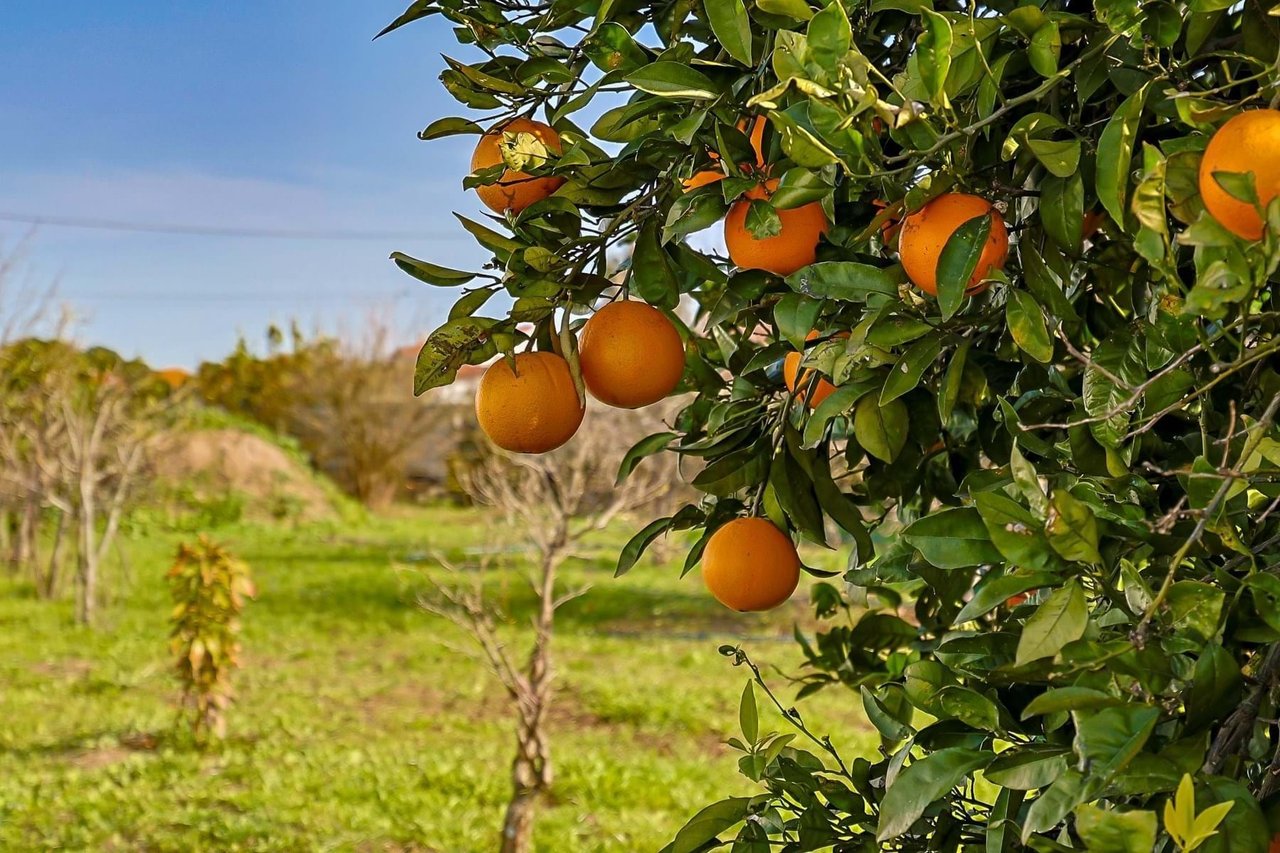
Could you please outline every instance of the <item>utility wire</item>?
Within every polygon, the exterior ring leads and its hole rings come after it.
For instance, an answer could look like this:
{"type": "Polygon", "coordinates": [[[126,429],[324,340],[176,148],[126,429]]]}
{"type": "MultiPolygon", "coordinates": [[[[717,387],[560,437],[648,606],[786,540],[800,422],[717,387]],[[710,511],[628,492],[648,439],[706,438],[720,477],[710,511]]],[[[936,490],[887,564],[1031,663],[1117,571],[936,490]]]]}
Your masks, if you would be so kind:
{"type": "Polygon", "coordinates": [[[0,212],[0,221],[20,223],[30,225],[141,233],[171,234],[191,236],[299,240],[379,240],[456,241],[459,235],[453,233],[413,231],[393,232],[346,230],[303,230],[182,225],[172,225],[65,216],[50,216],[0,212]]]}

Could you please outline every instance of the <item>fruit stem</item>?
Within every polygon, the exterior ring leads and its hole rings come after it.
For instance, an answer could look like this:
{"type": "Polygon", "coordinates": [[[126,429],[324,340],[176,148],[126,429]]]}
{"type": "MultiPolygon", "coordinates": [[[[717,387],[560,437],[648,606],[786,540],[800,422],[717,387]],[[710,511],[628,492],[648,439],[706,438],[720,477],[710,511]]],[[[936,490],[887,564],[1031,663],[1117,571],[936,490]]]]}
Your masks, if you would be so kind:
{"type": "Polygon", "coordinates": [[[567,301],[563,308],[563,321],[559,333],[560,341],[563,357],[567,360],[578,397],[579,405],[586,407],[585,385],[582,375],[575,338],[571,330],[571,302],[567,301]]]}

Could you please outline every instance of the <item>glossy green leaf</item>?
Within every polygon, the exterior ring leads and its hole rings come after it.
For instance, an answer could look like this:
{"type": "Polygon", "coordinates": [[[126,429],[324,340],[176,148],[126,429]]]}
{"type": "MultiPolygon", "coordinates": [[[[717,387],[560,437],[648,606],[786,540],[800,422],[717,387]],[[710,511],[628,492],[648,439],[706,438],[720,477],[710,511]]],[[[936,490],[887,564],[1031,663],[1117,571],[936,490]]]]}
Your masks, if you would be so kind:
{"type": "Polygon", "coordinates": [[[1087,603],[1084,591],[1075,580],[1071,580],[1063,587],[1054,591],[1026,622],[1018,644],[1015,664],[1020,666],[1045,658],[1055,656],[1068,643],[1078,639],[1084,635],[1088,619],[1087,603]]]}

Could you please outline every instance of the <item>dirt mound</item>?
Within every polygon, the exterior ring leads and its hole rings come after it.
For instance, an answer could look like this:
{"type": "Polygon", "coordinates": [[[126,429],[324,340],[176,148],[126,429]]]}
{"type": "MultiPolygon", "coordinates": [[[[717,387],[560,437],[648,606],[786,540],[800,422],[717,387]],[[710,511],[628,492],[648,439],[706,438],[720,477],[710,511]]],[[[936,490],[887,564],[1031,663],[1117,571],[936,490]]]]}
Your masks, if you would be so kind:
{"type": "Polygon", "coordinates": [[[155,476],[162,482],[190,487],[207,495],[239,494],[247,499],[246,511],[252,515],[278,515],[281,507],[289,507],[289,514],[309,519],[324,518],[334,515],[335,508],[329,494],[311,471],[280,447],[257,435],[233,429],[204,429],[192,431],[168,433],[156,439],[149,450],[155,476]]]}

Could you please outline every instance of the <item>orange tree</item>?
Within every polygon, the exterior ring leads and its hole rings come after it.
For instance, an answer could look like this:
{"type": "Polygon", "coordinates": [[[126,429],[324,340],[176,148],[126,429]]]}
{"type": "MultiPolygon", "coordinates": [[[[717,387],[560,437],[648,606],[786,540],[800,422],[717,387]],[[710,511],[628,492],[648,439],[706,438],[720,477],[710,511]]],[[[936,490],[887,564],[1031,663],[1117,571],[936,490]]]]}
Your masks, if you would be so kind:
{"type": "Polygon", "coordinates": [[[1280,478],[1280,304],[1280,132],[1277,12],[1271,0],[1061,0],[975,4],[944,0],[418,0],[387,29],[440,14],[476,60],[447,60],[444,87],[476,115],[435,120],[421,138],[488,133],[500,156],[464,179],[471,188],[540,181],[490,222],[461,221],[494,260],[471,273],[396,254],[400,267],[431,285],[465,288],[449,319],[429,337],[418,363],[417,392],[450,382],[459,367],[524,347],[560,353],[578,381],[574,328],[610,287],[609,248],[631,241],[622,290],[665,311],[692,305],[682,389],[692,395],[670,429],[634,447],[623,473],[654,452],[674,452],[705,462],[693,481],[706,498],[644,528],[624,550],[618,570],[627,571],[648,542],[670,530],[697,531],[685,568],[696,566],[714,530],[741,516],[763,516],[789,535],[825,545],[837,526],[853,545],[842,586],[820,582],[813,598],[824,627],[801,641],[807,661],[801,693],[846,688],[882,737],[879,755],[847,758],[778,699],[795,732],[762,734],[754,696],[775,697],[742,648],[721,650],[756,676],[742,703],[741,771],[760,785],[758,796],[723,799],[698,812],[667,849],[802,850],[1266,850],[1268,802],[1280,783],[1280,478]],[[724,222],[728,258],[689,237],[724,222]],[[512,118],[538,118],[537,132],[504,129],[512,118]],[[485,313],[486,300],[505,291],[511,310],[485,313]],[[755,145],[744,130],[763,115],[768,129],[755,145]]]}

